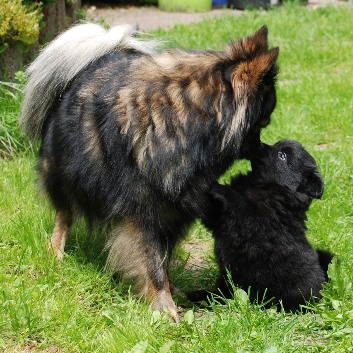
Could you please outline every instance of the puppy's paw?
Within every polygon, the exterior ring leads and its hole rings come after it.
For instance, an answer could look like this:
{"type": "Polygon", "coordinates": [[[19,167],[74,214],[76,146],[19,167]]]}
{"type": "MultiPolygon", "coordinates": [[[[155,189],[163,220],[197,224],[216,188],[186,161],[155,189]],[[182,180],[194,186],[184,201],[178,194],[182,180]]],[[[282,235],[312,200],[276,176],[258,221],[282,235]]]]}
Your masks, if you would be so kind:
{"type": "Polygon", "coordinates": [[[210,296],[210,292],[206,290],[197,290],[188,292],[185,293],[189,301],[194,302],[198,302],[206,300],[210,296]]]}

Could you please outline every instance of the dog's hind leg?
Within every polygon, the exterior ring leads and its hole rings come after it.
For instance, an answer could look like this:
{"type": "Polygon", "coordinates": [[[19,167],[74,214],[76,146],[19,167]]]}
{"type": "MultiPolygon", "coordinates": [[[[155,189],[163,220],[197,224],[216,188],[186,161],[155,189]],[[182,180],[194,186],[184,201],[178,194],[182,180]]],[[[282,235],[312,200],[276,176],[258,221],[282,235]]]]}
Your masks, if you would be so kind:
{"type": "MultiPolygon", "coordinates": [[[[55,163],[52,158],[45,156],[43,151],[38,165],[39,175],[42,186],[50,198],[56,210],[56,212],[54,228],[48,250],[54,254],[59,260],[63,260],[65,246],[72,223],[72,217],[71,204],[69,199],[63,190],[62,184],[60,180],[59,173],[55,168],[55,163]]],[[[47,148],[51,151],[51,146],[47,148]]]]}
{"type": "Polygon", "coordinates": [[[70,210],[66,209],[60,209],[62,210],[57,210],[55,219],[55,223],[54,228],[49,247],[49,250],[54,253],[54,254],[59,260],[63,260],[65,246],[68,236],[69,231],[71,227],[72,221],[72,215],[70,210]]]}
{"type": "Polygon", "coordinates": [[[156,239],[155,235],[145,229],[132,219],[123,219],[113,230],[110,238],[106,246],[109,251],[107,262],[107,269],[112,272],[120,272],[124,280],[132,281],[134,288],[134,292],[139,296],[144,296],[154,310],[162,311],[167,310],[172,318],[176,321],[178,321],[177,309],[171,295],[171,290],[167,274],[168,257],[169,259],[168,249],[164,249],[162,243],[156,239]]]}

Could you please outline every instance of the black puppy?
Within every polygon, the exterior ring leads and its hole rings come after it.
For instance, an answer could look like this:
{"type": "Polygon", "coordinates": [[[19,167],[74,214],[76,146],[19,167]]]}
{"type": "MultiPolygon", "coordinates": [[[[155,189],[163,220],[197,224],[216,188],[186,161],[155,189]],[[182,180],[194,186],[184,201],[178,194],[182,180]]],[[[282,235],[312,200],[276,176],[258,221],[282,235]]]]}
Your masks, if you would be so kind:
{"type": "MultiPolygon", "coordinates": [[[[227,269],[231,274],[233,282],[238,286],[246,290],[250,287],[250,299],[270,300],[268,305],[276,305],[281,299],[284,310],[297,310],[299,306],[312,298],[319,298],[323,283],[327,281],[327,270],[333,256],[327,251],[315,251],[305,236],[306,228],[305,224],[307,211],[313,198],[319,198],[323,195],[324,184],[314,159],[298,142],[283,140],[272,146],[262,144],[260,148],[251,158],[252,171],[247,174],[236,177],[230,186],[215,185],[210,192],[211,202],[204,222],[213,232],[215,240],[215,252],[221,273],[218,283],[218,291],[211,291],[229,297],[231,293],[227,280],[227,269]]],[[[201,290],[187,293],[191,301],[205,300],[210,291],[201,290]]]]}

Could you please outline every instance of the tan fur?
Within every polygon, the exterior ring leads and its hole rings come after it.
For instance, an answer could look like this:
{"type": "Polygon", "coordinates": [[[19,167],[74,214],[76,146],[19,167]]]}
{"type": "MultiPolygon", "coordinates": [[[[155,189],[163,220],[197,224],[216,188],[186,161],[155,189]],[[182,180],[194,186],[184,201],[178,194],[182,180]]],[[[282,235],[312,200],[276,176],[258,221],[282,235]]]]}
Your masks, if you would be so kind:
{"type": "Polygon", "coordinates": [[[238,41],[235,41],[229,45],[225,46],[225,50],[229,57],[239,58],[239,59],[253,53],[259,53],[264,52],[268,50],[268,42],[267,38],[268,34],[267,28],[263,27],[252,35],[244,38],[238,41]]]}
{"type": "Polygon", "coordinates": [[[54,229],[51,239],[51,243],[49,247],[49,251],[53,252],[59,260],[62,260],[64,255],[64,251],[69,231],[71,227],[72,220],[70,212],[58,210],[56,214],[54,229]]]}
{"type": "MultiPolygon", "coordinates": [[[[143,241],[144,237],[144,233],[132,219],[127,218],[122,220],[115,226],[111,233],[109,241],[107,243],[106,248],[109,248],[109,252],[106,265],[106,269],[110,272],[114,273],[119,272],[122,276],[124,281],[133,285],[135,295],[145,297],[153,309],[163,311],[165,307],[174,320],[178,322],[178,317],[175,305],[172,298],[168,281],[165,286],[161,291],[156,289],[148,275],[148,267],[146,255],[146,249],[143,241]]],[[[165,259],[161,259],[160,266],[166,266],[165,259]]]]}
{"type": "Polygon", "coordinates": [[[133,72],[137,69],[139,77],[147,81],[158,81],[162,76],[166,76],[174,80],[191,77],[196,78],[203,74],[206,71],[212,68],[220,59],[224,58],[224,53],[218,52],[194,52],[190,53],[174,49],[174,50],[165,51],[152,57],[145,57],[137,62],[132,71],[133,72]]]}
{"type": "Polygon", "coordinates": [[[49,159],[46,157],[44,157],[39,163],[39,170],[38,177],[39,175],[38,183],[39,187],[43,189],[44,192],[46,189],[46,185],[45,181],[47,180],[50,170],[51,166],[49,159]]]}
{"type": "Polygon", "coordinates": [[[78,92],[78,96],[82,101],[82,102],[87,100],[88,99],[89,99],[97,93],[97,88],[96,83],[99,82],[97,77],[96,80],[93,82],[89,82],[84,85],[78,92]]]}
{"type": "Polygon", "coordinates": [[[161,312],[165,311],[167,308],[169,315],[173,318],[175,322],[179,322],[179,318],[177,312],[177,308],[172,298],[171,289],[168,283],[165,288],[161,290],[157,291],[151,284],[151,286],[145,296],[148,302],[150,302],[153,310],[157,310],[161,312]]]}
{"type": "Polygon", "coordinates": [[[226,146],[229,142],[238,129],[244,121],[245,119],[246,110],[247,106],[247,97],[239,97],[238,102],[237,109],[232,119],[230,128],[227,130],[222,141],[222,149],[226,147],[226,146]]]}
{"type": "Polygon", "coordinates": [[[100,137],[98,129],[93,117],[92,117],[88,115],[84,115],[82,118],[83,122],[83,127],[82,129],[84,136],[86,146],[85,151],[87,153],[97,162],[101,161],[102,157],[103,157],[103,153],[101,148],[100,137]]]}
{"type": "Polygon", "coordinates": [[[128,105],[130,98],[132,94],[132,90],[127,88],[124,89],[119,92],[118,98],[117,96],[116,100],[116,104],[115,106],[116,112],[119,116],[121,128],[121,133],[125,135],[127,134],[130,129],[131,122],[129,118],[131,114],[129,111],[129,105],[128,105]]]}
{"type": "Polygon", "coordinates": [[[242,42],[243,46],[246,52],[250,53],[257,52],[266,51],[268,48],[267,33],[267,29],[263,28],[262,29],[256,32],[251,36],[244,38],[242,42]]]}
{"type": "Polygon", "coordinates": [[[43,158],[40,163],[40,181],[43,185],[43,183],[50,170],[50,163],[48,158],[43,158]]]}
{"type": "Polygon", "coordinates": [[[110,238],[106,246],[109,250],[106,266],[107,271],[114,273],[117,272],[121,273],[125,281],[133,283],[136,292],[140,295],[145,294],[148,283],[148,276],[145,249],[143,245],[143,240],[144,234],[134,222],[130,219],[123,219],[115,226],[111,233],[110,238]]]}
{"type": "Polygon", "coordinates": [[[271,66],[272,62],[276,60],[278,56],[279,52],[277,48],[274,48],[267,52],[257,56],[252,60],[241,63],[235,68],[232,74],[232,84],[234,88],[240,86],[240,90],[242,93],[242,95],[247,95],[251,92],[253,92],[256,90],[258,82],[260,82],[260,78],[268,71],[271,66]]]}
{"type": "MultiPolygon", "coordinates": [[[[222,83],[220,73],[211,75],[208,82],[201,82],[207,73],[212,71],[220,58],[225,58],[223,53],[187,53],[177,50],[162,53],[153,57],[145,57],[133,64],[131,78],[127,87],[119,91],[116,108],[118,113],[123,134],[131,134],[134,145],[134,154],[142,170],[147,157],[153,158],[154,144],[155,139],[163,141],[163,146],[169,151],[174,151],[177,139],[181,145],[185,147],[185,137],[184,130],[188,113],[181,96],[187,91],[188,97],[197,113],[194,119],[208,119],[208,112],[203,111],[203,102],[211,95],[215,95],[215,105],[220,106],[222,93],[225,89],[222,83]],[[165,117],[161,113],[160,108],[167,107],[174,110],[171,122],[176,133],[174,138],[167,137],[165,117]],[[150,97],[146,97],[145,90],[161,83],[165,78],[168,82],[164,89],[153,92],[150,97]],[[141,114],[137,117],[133,113],[134,105],[141,114]],[[187,87],[182,86],[187,82],[187,87]]],[[[221,122],[221,113],[220,108],[217,115],[217,121],[221,122]]]]}

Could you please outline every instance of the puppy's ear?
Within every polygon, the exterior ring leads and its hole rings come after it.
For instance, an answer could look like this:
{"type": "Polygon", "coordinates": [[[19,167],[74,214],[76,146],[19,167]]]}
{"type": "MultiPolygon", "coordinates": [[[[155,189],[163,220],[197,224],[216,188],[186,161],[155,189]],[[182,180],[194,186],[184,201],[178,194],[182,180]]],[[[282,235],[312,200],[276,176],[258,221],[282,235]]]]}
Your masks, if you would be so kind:
{"type": "Polygon", "coordinates": [[[298,191],[303,193],[312,198],[315,198],[320,199],[323,194],[324,190],[324,183],[321,174],[316,170],[311,172],[304,175],[301,185],[299,186],[298,191]]]}
{"type": "Polygon", "coordinates": [[[207,194],[207,202],[202,209],[202,213],[200,217],[204,224],[210,229],[217,228],[220,224],[220,217],[224,214],[228,207],[228,202],[226,198],[226,191],[229,187],[218,184],[214,184],[210,189],[207,194]]]}
{"type": "Polygon", "coordinates": [[[214,206],[214,209],[216,209],[219,211],[223,211],[227,209],[228,202],[226,196],[228,192],[229,194],[229,186],[226,186],[219,184],[213,186],[209,192],[209,195],[214,206]]]}

